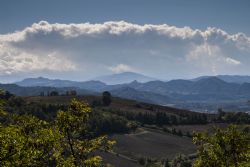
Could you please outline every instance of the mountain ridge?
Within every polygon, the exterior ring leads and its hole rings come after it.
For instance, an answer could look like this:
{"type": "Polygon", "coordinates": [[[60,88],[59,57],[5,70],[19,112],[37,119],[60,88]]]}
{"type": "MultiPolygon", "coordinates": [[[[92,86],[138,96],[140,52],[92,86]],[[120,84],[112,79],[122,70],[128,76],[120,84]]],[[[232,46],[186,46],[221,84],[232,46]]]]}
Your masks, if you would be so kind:
{"type": "MultiPolygon", "coordinates": [[[[157,80],[151,81],[144,83],[133,80],[132,82],[123,84],[109,85],[100,81],[82,81],[84,82],[66,80],[54,79],[50,79],[41,77],[35,78],[28,78],[16,83],[23,87],[27,92],[29,87],[33,87],[30,89],[35,90],[35,86],[46,87],[52,87],[59,88],[59,90],[67,87],[76,89],[78,91],[85,90],[91,92],[95,92],[100,94],[104,91],[109,91],[115,96],[146,102],[149,102],[157,104],[166,105],[170,103],[178,103],[182,101],[183,103],[192,102],[210,102],[215,103],[227,101],[232,101],[243,100],[247,101],[250,97],[250,83],[239,83],[227,82],[223,80],[216,76],[208,77],[207,76],[196,80],[190,80],[178,79],[167,81],[163,81],[157,80]]],[[[21,94],[19,90],[19,95],[21,94]]]]}
{"type": "Polygon", "coordinates": [[[216,77],[226,82],[237,83],[250,83],[250,76],[246,75],[217,75],[213,76],[201,76],[190,80],[195,81],[197,81],[201,79],[212,77],[216,77]]]}

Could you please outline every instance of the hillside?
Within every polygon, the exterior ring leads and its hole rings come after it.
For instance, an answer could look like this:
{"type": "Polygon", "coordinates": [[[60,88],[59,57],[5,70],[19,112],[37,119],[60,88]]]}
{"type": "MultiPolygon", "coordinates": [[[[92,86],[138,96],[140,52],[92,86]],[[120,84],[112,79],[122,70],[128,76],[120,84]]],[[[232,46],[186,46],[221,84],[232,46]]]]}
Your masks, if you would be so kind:
{"type": "MultiPolygon", "coordinates": [[[[208,132],[213,132],[213,126],[223,127],[227,127],[228,119],[224,120],[215,114],[211,114],[199,113],[187,110],[141,102],[117,97],[111,97],[111,104],[107,106],[102,101],[102,96],[91,95],[79,96],[64,96],[35,96],[17,97],[13,96],[8,98],[6,110],[11,113],[33,115],[49,122],[53,120],[56,116],[58,111],[66,109],[73,98],[78,100],[87,102],[93,110],[89,116],[89,121],[88,125],[90,132],[88,135],[93,136],[108,134],[109,139],[113,139],[117,142],[112,152],[96,152],[95,154],[103,156],[104,161],[117,166],[126,167],[128,164],[132,167],[138,167],[141,159],[151,159],[158,163],[164,158],[171,160],[179,154],[184,154],[190,157],[194,157],[196,150],[191,137],[193,131],[201,131],[208,130],[208,132]]],[[[246,123],[241,121],[250,121],[249,116],[245,113],[236,113],[231,121],[239,123],[246,123]]],[[[230,118],[226,114],[223,118],[230,118]]],[[[229,116],[233,114],[229,112],[229,116]]]]}
{"type": "MultiPolygon", "coordinates": [[[[133,167],[138,166],[138,160],[143,157],[149,157],[154,158],[159,160],[163,158],[173,159],[177,154],[182,153],[187,155],[195,153],[196,149],[190,137],[178,136],[162,130],[148,127],[145,125],[141,126],[139,117],[138,120],[133,120],[130,116],[138,117],[139,115],[143,116],[144,115],[148,117],[154,119],[157,113],[164,113],[169,117],[174,117],[178,120],[185,119],[190,115],[190,116],[198,118],[201,114],[186,110],[182,110],[170,107],[167,107],[145,103],[141,103],[137,102],[137,101],[119,98],[112,98],[112,102],[110,106],[92,106],[95,114],[95,118],[98,117],[97,112],[103,116],[101,118],[105,120],[103,125],[107,126],[111,123],[105,122],[110,116],[112,121],[119,120],[124,121],[123,119],[127,120],[129,124],[137,122],[138,126],[137,130],[129,132],[123,133],[114,133],[110,134],[110,138],[116,140],[117,144],[115,145],[113,154],[109,153],[100,153],[104,158],[105,161],[117,166],[126,167],[126,164],[130,164],[133,167]]],[[[70,100],[73,98],[86,101],[90,104],[93,104],[94,101],[100,101],[102,97],[98,96],[80,96],[72,97],[68,96],[46,97],[40,97],[25,97],[25,101],[30,104],[34,104],[38,103],[41,105],[47,105],[45,106],[53,105],[58,106],[65,105],[69,104],[70,100]]],[[[121,125],[115,125],[121,130],[121,125]]],[[[155,126],[156,122],[152,122],[152,126],[155,126]]]]}

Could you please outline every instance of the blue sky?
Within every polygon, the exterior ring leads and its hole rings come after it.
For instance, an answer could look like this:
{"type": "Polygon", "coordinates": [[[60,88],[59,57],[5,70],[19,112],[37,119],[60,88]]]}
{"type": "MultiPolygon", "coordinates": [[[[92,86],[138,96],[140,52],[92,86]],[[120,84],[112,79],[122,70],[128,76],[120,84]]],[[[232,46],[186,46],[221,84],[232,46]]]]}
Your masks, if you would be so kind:
{"type": "Polygon", "coordinates": [[[54,23],[54,22],[67,23],[78,23],[87,22],[96,23],[108,21],[116,21],[123,20],[134,23],[141,24],[161,24],[165,23],[179,27],[188,26],[195,28],[204,29],[208,27],[215,27],[223,29],[230,33],[243,32],[250,35],[250,0],[155,0],[107,0],[103,1],[99,0],[34,0],[24,0],[20,1],[12,0],[1,0],[0,11],[0,32],[3,33],[10,32],[24,28],[35,22],[43,20],[54,23]]]}
{"type": "Polygon", "coordinates": [[[60,78],[78,80],[85,80],[101,75],[126,71],[140,72],[160,79],[183,78],[191,78],[201,75],[236,74],[249,75],[250,58],[250,1],[246,0],[175,0],[171,1],[165,0],[109,0],[101,1],[93,0],[89,1],[83,0],[68,1],[64,0],[24,0],[20,1],[8,0],[0,0],[0,7],[0,55],[0,78],[3,82],[17,80],[27,77],[44,76],[52,78],[60,78]]]}

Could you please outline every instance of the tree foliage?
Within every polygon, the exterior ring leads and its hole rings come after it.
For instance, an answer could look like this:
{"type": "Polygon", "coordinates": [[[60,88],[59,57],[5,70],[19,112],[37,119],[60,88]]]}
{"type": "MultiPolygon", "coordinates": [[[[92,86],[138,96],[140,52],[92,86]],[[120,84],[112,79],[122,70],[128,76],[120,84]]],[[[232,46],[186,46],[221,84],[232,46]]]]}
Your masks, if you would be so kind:
{"type": "Polygon", "coordinates": [[[0,114],[1,119],[0,128],[0,166],[68,166],[72,167],[76,166],[93,167],[101,166],[102,162],[102,157],[94,155],[96,150],[106,150],[110,149],[114,142],[108,140],[106,136],[102,136],[94,138],[89,137],[87,127],[89,119],[89,115],[91,112],[91,108],[85,103],[74,100],[73,99],[67,111],[62,111],[58,112],[55,121],[47,122],[36,117],[26,114],[22,115],[12,114],[8,114],[1,109],[0,114]]]}
{"type": "Polygon", "coordinates": [[[211,135],[207,133],[195,133],[193,138],[194,142],[198,147],[198,159],[194,162],[194,167],[245,167],[250,166],[250,140],[249,132],[245,132],[241,130],[236,125],[231,125],[225,129],[216,129],[215,133],[211,135]]]}

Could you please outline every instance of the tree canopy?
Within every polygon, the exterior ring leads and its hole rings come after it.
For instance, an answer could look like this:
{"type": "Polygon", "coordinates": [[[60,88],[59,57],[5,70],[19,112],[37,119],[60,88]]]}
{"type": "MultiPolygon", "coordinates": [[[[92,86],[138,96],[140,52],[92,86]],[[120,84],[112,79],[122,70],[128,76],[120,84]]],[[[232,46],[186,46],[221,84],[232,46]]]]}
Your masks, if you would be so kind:
{"type": "Polygon", "coordinates": [[[222,129],[216,128],[215,133],[210,135],[207,133],[195,133],[193,138],[194,142],[198,147],[198,157],[193,166],[196,167],[245,167],[250,166],[250,137],[248,132],[241,130],[238,126],[234,125],[230,125],[227,129],[222,129]]]}
{"type": "Polygon", "coordinates": [[[94,153],[97,150],[109,150],[114,143],[114,141],[108,140],[106,136],[102,136],[93,138],[88,135],[88,129],[87,127],[89,119],[89,114],[91,113],[91,109],[87,104],[73,99],[67,111],[61,111],[57,113],[56,119],[52,122],[48,122],[41,120],[34,116],[25,114],[21,115],[6,113],[1,108],[0,115],[0,158],[0,166],[68,166],[72,167],[76,166],[93,167],[101,166],[102,162],[102,158],[94,153]]]}

